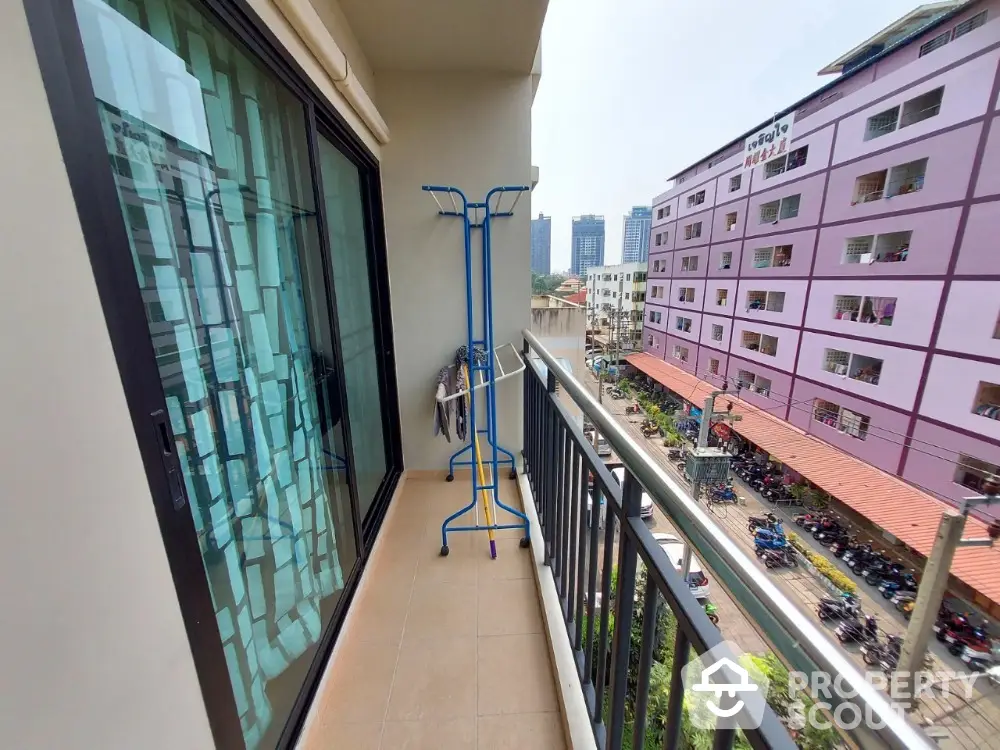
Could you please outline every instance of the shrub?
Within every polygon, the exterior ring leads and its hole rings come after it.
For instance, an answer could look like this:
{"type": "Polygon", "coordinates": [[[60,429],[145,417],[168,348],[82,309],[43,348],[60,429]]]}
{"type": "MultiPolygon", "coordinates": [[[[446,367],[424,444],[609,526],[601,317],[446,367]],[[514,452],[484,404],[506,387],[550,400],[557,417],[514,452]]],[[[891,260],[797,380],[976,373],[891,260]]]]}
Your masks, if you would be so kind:
{"type": "Polygon", "coordinates": [[[854,581],[842,573],[831,563],[823,557],[813,552],[795,533],[788,533],[788,539],[790,544],[807,560],[812,564],[816,571],[828,579],[835,586],[844,592],[854,594],[858,590],[854,581]]]}

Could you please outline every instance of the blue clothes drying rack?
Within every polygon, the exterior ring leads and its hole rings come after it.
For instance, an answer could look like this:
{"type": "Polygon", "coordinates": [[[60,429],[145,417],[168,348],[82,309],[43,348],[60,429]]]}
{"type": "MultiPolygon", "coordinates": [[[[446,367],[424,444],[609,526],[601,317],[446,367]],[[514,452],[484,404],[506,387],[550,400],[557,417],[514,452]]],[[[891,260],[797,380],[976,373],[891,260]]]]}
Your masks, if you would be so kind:
{"type": "Polygon", "coordinates": [[[489,190],[483,202],[470,202],[459,188],[451,186],[423,185],[422,190],[429,193],[437,205],[439,215],[461,218],[463,225],[466,279],[468,378],[468,390],[448,397],[469,398],[468,444],[450,456],[447,481],[454,481],[455,466],[472,466],[471,502],[443,520],[441,531],[442,543],[441,556],[449,555],[448,534],[452,532],[488,531],[491,535],[490,556],[496,558],[496,551],[491,532],[503,529],[524,529],[524,534],[520,541],[521,548],[529,546],[529,522],[525,514],[504,504],[499,497],[498,479],[500,466],[510,466],[509,479],[516,479],[516,465],[513,453],[497,445],[496,382],[524,371],[524,365],[514,347],[509,345],[521,366],[497,376],[497,351],[494,346],[492,304],[491,225],[494,219],[511,217],[520,196],[531,189],[527,186],[497,186],[489,190]],[[495,508],[503,509],[518,519],[518,523],[499,524],[495,513],[491,523],[480,524],[477,510],[475,525],[449,526],[454,520],[475,509],[482,490],[490,493],[495,508]],[[472,234],[474,229],[481,230],[482,258],[482,338],[477,339],[475,330],[472,234]],[[477,451],[484,447],[475,439],[478,434],[486,437],[483,465],[489,469],[485,484],[481,482],[477,470],[477,451]],[[485,429],[478,425],[476,390],[485,393],[485,429]],[[515,196],[508,210],[500,211],[500,205],[506,193],[515,196]],[[486,362],[478,365],[475,355],[477,347],[486,352],[486,362]],[[440,200],[443,196],[451,205],[450,211],[440,200]],[[466,453],[470,454],[468,459],[461,459],[466,453]]]}

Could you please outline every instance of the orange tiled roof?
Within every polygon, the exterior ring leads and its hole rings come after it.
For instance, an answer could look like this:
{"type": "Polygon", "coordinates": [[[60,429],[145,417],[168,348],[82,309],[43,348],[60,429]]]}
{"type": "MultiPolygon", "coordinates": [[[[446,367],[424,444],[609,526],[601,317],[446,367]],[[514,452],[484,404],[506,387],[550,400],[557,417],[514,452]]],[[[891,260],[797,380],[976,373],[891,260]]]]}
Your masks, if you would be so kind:
{"type": "MultiPolygon", "coordinates": [[[[932,549],[942,512],[952,506],[816,438],[810,436],[786,422],[741,400],[733,398],[733,413],[743,417],[735,426],[736,431],[800,474],[915,550],[927,557],[932,549]]],[[[1000,548],[960,548],[957,552],[951,570],[952,575],[995,603],[1000,603],[1000,548]]],[[[629,363],[693,403],[699,404],[717,387],[646,353],[627,356],[629,363]]],[[[987,527],[980,520],[968,518],[965,537],[986,537],[987,527]]]]}

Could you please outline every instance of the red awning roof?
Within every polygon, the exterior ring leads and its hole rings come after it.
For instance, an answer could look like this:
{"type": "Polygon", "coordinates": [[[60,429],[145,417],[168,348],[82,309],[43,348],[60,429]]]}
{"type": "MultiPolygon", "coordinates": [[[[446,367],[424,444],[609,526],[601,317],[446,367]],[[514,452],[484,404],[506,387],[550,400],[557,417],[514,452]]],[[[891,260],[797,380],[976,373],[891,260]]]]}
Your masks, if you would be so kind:
{"type": "MultiPolygon", "coordinates": [[[[810,436],[786,422],[739,399],[733,398],[733,413],[743,417],[733,428],[737,432],[878,526],[925,556],[930,554],[942,513],[952,506],[816,438],[810,436]]],[[[1000,603],[1000,550],[992,548],[962,548],[957,551],[951,570],[952,575],[995,603],[1000,603]]],[[[644,352],[628,356],[627,362],[698,406],[717,387],[644,352]]],[[[988,529],[980,520],[968,518],[965,537],[985,537],[988,529]]]]}

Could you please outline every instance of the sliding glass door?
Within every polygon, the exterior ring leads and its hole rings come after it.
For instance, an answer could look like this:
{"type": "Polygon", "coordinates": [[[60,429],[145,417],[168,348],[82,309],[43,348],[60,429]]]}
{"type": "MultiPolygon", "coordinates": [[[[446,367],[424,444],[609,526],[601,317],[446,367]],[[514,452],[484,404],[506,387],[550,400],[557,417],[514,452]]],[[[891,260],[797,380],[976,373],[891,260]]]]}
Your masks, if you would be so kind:
{"type": "MultiPolygon", "coordinates": [[[[318,136],[309,103],[251,52],[199,0],[73,0],[126,242],[120,256],[140,294],[148,339],[116,343],[137,352],[152,345],[164,418],[157,435],[176,479],[175,511],[189,513],[214,611],[214,621],[197,625],[215,630],[246,748],[275,748],[301,708],[324,640],[329,643],[344,597],[362,562],[361,523],[386,487],[394,453],[386,436],[385,360],[376,325],[379,279],[372,273],[372,248],[362,169],[333,140],[318,136]]],[[[114,252],[103,245],[90,253],[114,252]]]]}
{"type": "Polygon", "coordinates": [[[372,302],[371,281],[367,252],[359,170],[325,136],[318,139],[322,186],[334,281],[337,292],[336,303],[347,393],[347,405],[350,417],[359,503],[362,519],[367,514],[386,473],[386,443],[383,432],[383,418],[372,302]]]}

